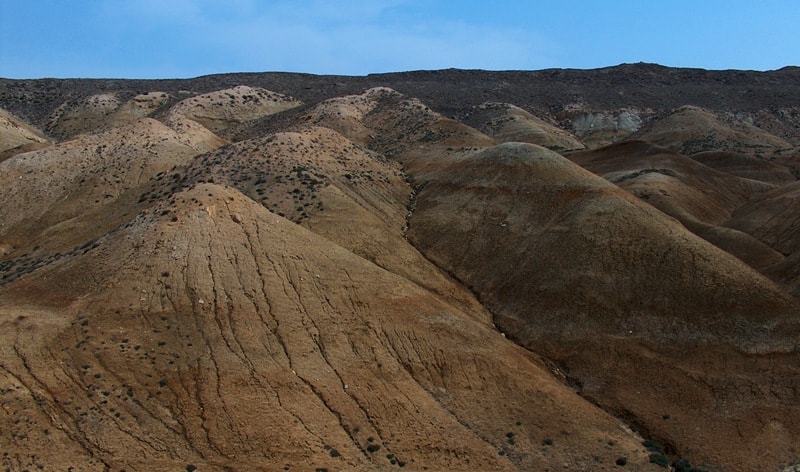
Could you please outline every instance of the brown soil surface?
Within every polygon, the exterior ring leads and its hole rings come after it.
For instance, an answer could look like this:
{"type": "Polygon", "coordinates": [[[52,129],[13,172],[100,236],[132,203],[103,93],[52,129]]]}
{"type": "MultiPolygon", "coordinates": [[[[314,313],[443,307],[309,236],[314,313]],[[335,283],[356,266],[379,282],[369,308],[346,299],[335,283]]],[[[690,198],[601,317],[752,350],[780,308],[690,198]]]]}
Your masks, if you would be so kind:
{"type": "Polygon", "coordinates": [[[445,70],[339,77],[273,73],[217,75],[185,80],[0,80],[0,168],[0,431],[0,464],[8,470],[273,470],[665,470],[657,462],[709,471],[786,471],[800,463],[800,300],[800,254],[797,207],[800,172],[800,69],[760,72],[662,68],[648,63],[602,69],[501,72],[445,70]]]}

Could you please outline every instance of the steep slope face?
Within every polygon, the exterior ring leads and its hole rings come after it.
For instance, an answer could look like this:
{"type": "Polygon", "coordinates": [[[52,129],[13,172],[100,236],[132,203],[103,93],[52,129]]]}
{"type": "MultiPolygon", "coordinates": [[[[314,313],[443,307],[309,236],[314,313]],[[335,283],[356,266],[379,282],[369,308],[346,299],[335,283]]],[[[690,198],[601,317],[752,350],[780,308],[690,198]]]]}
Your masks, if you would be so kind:
{"type": "Polygon", "coordinates": [[[95,133],[111,128],[130,124],[140,119],[152,116],[160,109],[175,99],[170,94],[159,91],[154,91],[136,94],[121,91],[96,94],[79,100],[63,102],[51,115],[46,130],[53,136],[66,139],[80,134],[95,133]]]}
{"type": "Polygon", "coordinates": [[[4,110],[0,108],[0,162],[16,154],[33,150],[46,146],[48,141],[41,131],[39,131],[10,114],[4,110]]]}
{"type": "Polygon", "coordinates": [[[748,234],[722,226],[730,217],[735,210],[753,198],[773,188],[770,184],[744,179],[716,171],[678,153],[658,146],[638,141],[631,141],[608,146],[597,150],[575,153],[568,158],[572,161],[612,182],[681,222],[686,228],[715,245],[741,259],[757,269],[763,269],[783,260],[782,255],[748,234]]]}
{"type": "Polygon", "coordinates": [[[222,134],[226,130],[240,123],[283,111],[300,105],[301,103],[291,97],[264,89],[241,85],[233,88],[221,90],[187,98],[176,104],[169,110],[168,117],[172,118],[181,117],[196,121],[216,134],[222,134]]]}
{"type": "Polygon", "coordinates": [[[488,321],[489,316],[462,287],[420,255],[404,238],[408,208],[412,191],[399,165],[327,128],[316,126],[307,126],[297,130],[271,134],[261,138],[246,140],[197,157],[188,165],[158,179],[155,187],[147,192],[147,199],[157,199],[169,194],[174,181],[184,186],[202,182],[215,182],[235,187],[252,199],[274,212],[304,226],[391,272],[401,275],[434,292],[458,306],[465,306],[488,321]]]}
{"type": "Polygon", "coordinates": [[[800,182],[796,182],[775,189],[764,194],[738,209],[732,216],[727,225],[752,235],[785,255],[790,255],[800,250],[800,182]]]}
{"type": "Polygon", "coordinates": [[[559,105],[556,117],[565,129],[567,129],[577,137],[587,148],[592,149],[605,146],[623,140],[641,128],[645,120],[655,114],[654,110],[648,108],[640,109],[627,107],[619,109],[597,109],[584,102],[567,102],[559,105]]]}
{"type": "Polygon", "coordinates": [[[303,119],[335,130],[356,142],[362,143],[386,157],[399,160],[414,179],[422,179],[425,174],[440,167],[450,161],[459,159],[465,152],[469,152],[474,148],[495,144],[493,139],[468,126],[435,112],[419,100],[399,93],[391,89],[383,87],[368,90],[361,94],[325,102],[314,109],[303,119]]]}
{"type": "Polygon", "coordinates": [[[192,142],[193,135],[185,133],[180,135],[156,120],[145,119],[95,135],[88,135],[34,152],[19,155],[0,163],[0,234],[5,256],[21,258],[2,269],[15,271],[23,265],[37,265],[37,260],[55,253],[63,253],[99,236],[130,218],[141,206],[140,193],[153,177],[189,160],[200,151],[210,151],[207,141],[192,142]]]}
{"type": "Polygon", "coordinates": [[[60,138],[67,138],[80,134],[94,132],[105,128],[109,117],[122,105],[123,100],[117,93],[108,92],[93,95],[74,102],[64,102],[52,113],[47,128],[48,133],[60,138]]]}
{"type": "Polygon", "coordinates": [[[666,147],[687,155],[705,151],[734,151],[762,158],[769,158],[779,151],[793,148],[792,144],[759,128],[745,120],[740,120],[731,115],[724,121],[711,112],[695,106],[683,106],[673,111],[664,117],[656,118],[626,139],[646,141],[666,147]]]}
{"type": "MultiPolygon", "coordinates": [[[[551,313],[554,330],[562,321],[555,313],[574,316],[603,315],[602,319],[582,320],[575,334],[594,332],[627,333],[628,328],[608,322],[607,316],[619,320],[620,311],[650,316],[656,313],[683,313],[687,301],[685,293],[697,294],[691,312],[669,321],[670,329],[664,329],[666,320],[652,319],[644,332],[658,339],[669,340],[681,331],[695,331],[707,323],[719,323],[709,335],[738,345],[758,350],[757,336],[742,336],[740,323],[758,325],[762,317],[794,314],[794,303],[768,281],[733,258],[695,237],[680,225],[611,184],[554,153],[532,145],[509,143],[494,147],[447,167],[430,180],[418,195],[416,212],[412,215],[409,236],[428,255],[441,262],[471,286],[480,279],[484,284],[479,293],[491,304],[502,299],[510,316],[516,310],[551,313]],[[751,299],[741,311],[720,310],[722,299],[751,299]],[[526,307],[529,297],[536,297],[536,308],[526,307]],[[563,287],[570,287],[570,300],[563,299],[563,287]],[[559,260],[570,261],[568,267],[555,262],[559,260]],[[672,256],[662,261],[662,254],[673,252],[672,256]],[[502,235],[509,243],[496,244],[502,235]],[[583,255],[580,259],[570,258],[569,253],[583,255]],[[496,270],[512,270],[503,276],[496,270]],[[688,268],[685,259],[695,260],[688,268]],[[538,287],[535,294],[530,292],[531,287],[538,287]],[[497,262],[488,266],[484,260],[497,262]]],[[[569,334],[568,326],[559,327],[569,334]]]]}
{"type": "Polygon", "coordinates": [[[787,287],[796,296],[800,296],[800,183],[796,182],[775,189],[751,201],[737,210],[726,225],[737,230],[747,233],[777,251],[786,256],[785,261],[780,261],[766,269],[765,273],[781,284],[787,287]]]}
{"type": "Polygon", "coordinates": [[[464,122],[492,137],[499,142],[525,142],[542,146],[558,152],[566,152],[584,149],[584,144],[571,134],[551,124],[512,104],[492,102],[488,102],[474,108],[464,122]]]}
{"type": "Polygon", "coordinates": [[[743,178],[769,183],[779,186],[794,182],[799,179],[792,173],[791,168],[786,165],[782,165],[775,162],[767,161],[739,153],[727,151],[706,151],[692,155],[691,158],[713,169],[743,178]]]}
{"type": "Polygon", "coordinates": [[[302,120],[318,125],[327,127],[340,133],[355,142],[366,145],[374,138],[373,131],[365,122],[367,115],[373,112],[380,106],[381,102],[390,99],[399,99],[402,95],[388,87],[375,87],[367,90],[360,94],[331,98],[316,105],[302,120]]]}
{"type": "Polygon", "coordinates": [[[690,458],[720,470],[758,470],[764,465],[774,466],[792,456],[800,414],[792,398],[799,361],[795,350],[800,311],[795,300],[743,263],[692,235],[678,223],[602,179],[541,147],[505,143],[443,168],[419,193],[408,236],[423,253],[471,287],[493,312],[498,326],[521,344],[561,362],[588,396],[634,421],[690,458]],[[762,391],[746,392],[749,384],[766,381],[757,364],[769,361],[771,352],[787,353],[785,363],[765,376],[783,386],[774,397],[765,398],[762,391]],[[725,401],[738,412],[735,419],[723,411],[699,411],[694,402],[702,397],[704,406],[725,401]],[[710,373],[698,359],[726,359],[729,367],[719,375],[710,373]],[[737,424],[752,428],[752,437],[732,436],[737,424]],[[765,451],[762,459],[741,452],[723,456],[720,450],[765,451]],[[683,412],[673,422],[665,421],[660,417],[671,412],[683,412]],[[768,418],[781,433],[772,435],[763,418],[768,418]],[[682,354],[684,348],[696,353],[694,360],[682,354]],[[652,365],[658,365],[658,378],[653,378],[652,365]]]}
{"type": "Polygon", "coordinates": [[[148,117],[154,114],[162,107],[175,98],[164,92],[155,91],[136,95],[122,104],[105,120],[105,124],[109,126],[120,126],[134,122],[142,118],[148,117]]]}
{"type": "Polygon", "coordinates": [[[543,470],[555,463],[571,470],[616,470],[615,460],[624,456],[636,470],[657,470],[637,441],[617,421],[577,396],[540,367],[536,358],[481,322],[412,284],[270,212],[231,188],[205,183],[176,194],[103,239],[97,247],[81,255],[69,256],[0,288],[3,406],[0,422],[7,432],[0,440],[6,466],[85,470],[182,468],[191,463],[204,470],[344,468],[353,471],[399,467],[459,470],[543,470]]]}

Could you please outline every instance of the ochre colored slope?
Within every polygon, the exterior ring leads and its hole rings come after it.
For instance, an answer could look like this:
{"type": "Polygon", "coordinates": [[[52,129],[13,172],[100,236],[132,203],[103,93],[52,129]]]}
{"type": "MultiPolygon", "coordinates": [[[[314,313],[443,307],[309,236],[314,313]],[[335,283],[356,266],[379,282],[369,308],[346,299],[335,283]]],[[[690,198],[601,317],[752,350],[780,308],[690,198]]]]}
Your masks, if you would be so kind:
{"type": "Polygon", "coordinates": [[[232,186],[272,211],[303,225],[315,232],[390,271],[403,276],[439,294],[455,304],[465,304],[488,320],[489,316],[462,287],[420,255],[404,238],[407,217],[412,190],[397,164],[327,128],[311,126],[239,142],[197,157],[185,167],[157,179],[157,185],[147,193],[147,198],[155,200],[169,194],[175,182],[183,186],[201,182],[214,182],[232,186]]]}
{"type": "Polygon", "coordinates": [[[194,136],[187,133],[179,134],[154,119],[145,119],[93,135],[87,135],[33,152],[19,155],[0,163],[0,241],[11,256],[41,257],[58,252],[63,253],[101,235],[127,220],[141,208],[140,194],[151,178],[189,160],[198,153],[212,149],[203,134],[198,142],[193,142],[194,136]],[[39,255],[35,254],[34,247],[41,248],[39,255]]]}
{"type": "Polygon", "coordinates": [[[543,470],[555,463],[572,470],[616,470],[615,460],[624,456],[636,470],[654,470],[638,440],[624,430],[619,422],[579,397],[541,368],[537,358],[503,338],[498,332],[424,290],[270,212],[232,188],[202,184],[175,195],[108,236],[85,254],[66,257],[0,288],[3,410],[0,419],[7,434],[0,439],[10,467],[33,467],[37,462],[56,469],[97,470],[125,468],[130,470],[177,469],[193,463],[203,470],[249,470],[312,469],[385,470],[404,466],[412,470],[543,470]]]}
{"type": "Polygon", "coordinates": [[[640,141],[629,141],[608,146],[600,149],[572,154],[570,160],[603,177],[681,222],[686,228],[715,245],[739,258],[759,270],[782,261],[782,255],[748,234],[723,226],[735,210],[754,198],[773,188],[770,184],[738,177],[712,169],[671,150],[640,141]]]}
{"type": "Polygon", "coordinates": [[[245,86],[238,86],[233,88],[221,90],[187,98],[172,106],[168,113],[170,119],[180,117],[196,121],[216,134],[224,133],[228,129],[238,124],[299,106],[302,103],[290,97],[261,88],[245,86]]]}
{"type": "Polygon", "coordinates": [[[659,411],[695,411],[692,399],[699,395],[726,402],[728,383],[740,389],[763,376],[756,364],[768,361],[771,352],[790,353],[782,367],[768,377],[774,379],[794,379],[799,364],[795,350],[800,309],[794,299],[745,264],[690,233],[682,225],[615,186],[544,148],[523,144],[503,144],[445,167],[420,190],[408,237],[428,257],[473,289],[494,314],[497,325],[521,344],[561,362],[591,398],[627,416],[695,462],[712,465],[715,470],[758,470],[759,460],[744,453],[723,457],[718,453],[725,448],[747,451],[762,450],[771,465],[790,454],[800,417],[792,399],[793,380],[775,397],[765,401],[761,392],[747,393],[736,401],[737,420],[722,411],[708,410],[669,424],[661,420],[659,411]],[[696,371],[691,359],[728,359],[730,369],[718,376],[696,371]],[[777,422],[785,433],[784,440],[772,442],[758,419],[766,417],[777,422]],[[753,432],[744,438],[726,435],[740,420],[753,432]],[[683,358],[682,349],[696,353],[696,358],[683,358]],[[641,363],[643,349],[654,361],[641,363]],[[654,363],[665,372],[652,373],[654,363]],[[631,373],[620,375],[614,365],[631,373]],[[711,437],[702,431],[717,431],[716,437],[711,437]],[[680,367],[676,355],[689,365],[680,367]]]}
{"type": "Polygon", "coordinates": [[[0,108],[0,163],[13,155],[38,149],[47,146],[48,140],[42,132],[0,108]]]}

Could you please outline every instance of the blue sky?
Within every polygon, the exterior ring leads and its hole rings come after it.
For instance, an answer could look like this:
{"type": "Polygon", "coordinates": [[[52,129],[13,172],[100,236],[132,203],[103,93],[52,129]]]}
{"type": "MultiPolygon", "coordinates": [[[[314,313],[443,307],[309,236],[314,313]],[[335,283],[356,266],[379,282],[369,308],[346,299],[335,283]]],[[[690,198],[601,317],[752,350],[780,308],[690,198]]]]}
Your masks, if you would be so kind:
{"type": "Polygon", "coordinates": [[[368,73],[456,67],[498,70],[560,68],[593,68],[640,61],[678,67],[769,70],[800,63],[800,0],[607,0],[490,1],[382,0],[324,1],[320,0],[0,0],[0,78],[68,77],[179,78],[225,72],[289,71],[322,74],[364,75],[368,73]]]}

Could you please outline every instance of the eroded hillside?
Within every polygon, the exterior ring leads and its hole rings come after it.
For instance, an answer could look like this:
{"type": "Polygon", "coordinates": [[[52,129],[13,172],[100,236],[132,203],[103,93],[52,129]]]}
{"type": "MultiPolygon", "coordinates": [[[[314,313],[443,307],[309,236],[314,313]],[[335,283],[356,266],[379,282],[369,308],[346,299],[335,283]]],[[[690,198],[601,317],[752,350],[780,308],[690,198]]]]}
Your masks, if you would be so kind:
{"type": "MultiPolygon", "coordinates": [[[[800,462],[800,323],[797,197],[798,97],[786,91],[748,109],[731,110],[724,99],[690,99],[716,75],[637,65],[594,71],[593,89],[578,100],[559,96],[560,84],[578,88],[592,71],[505,73],[506,89],[496,89],[481,71],[447,71],[347,78],[271,74],[215,76],[187,81],[1,81],[0,162],[0,401],[0,461],[9,470],[464,470],[665,470],[779,471],[800,462]],[[683,81],[687,102],[671,103],[655,84],[683,81]],[[594,89],[650,83],[626,102],[594,89]],[[547,78],[540,90],[522,83],[547,78]]],[[[773,72],[773,80],[795,83],[792,69],[773,72]]],[[[747,74],[719,87],[746,87],[747,74]]]]}

